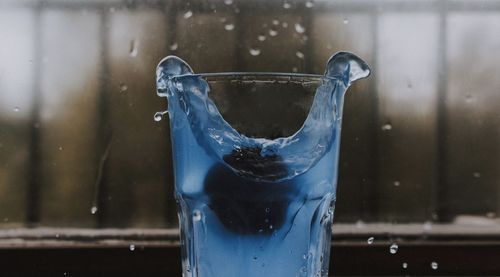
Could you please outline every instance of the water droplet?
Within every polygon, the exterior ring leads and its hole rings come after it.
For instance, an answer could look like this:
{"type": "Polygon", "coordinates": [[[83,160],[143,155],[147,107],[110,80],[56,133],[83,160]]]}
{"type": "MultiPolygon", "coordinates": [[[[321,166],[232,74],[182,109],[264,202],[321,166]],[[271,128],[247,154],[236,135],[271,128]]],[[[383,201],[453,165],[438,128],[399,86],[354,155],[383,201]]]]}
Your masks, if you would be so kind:
{"type": "Polygon", "coordinates": [[[224,3],[227,5],[232,5],[233,4],[233,0],[224,0],[224,3]]]}
{"type": "Polygon", "coordinates": [[[350,21],[346,18],[343,19],[343,24],[348,24],[349,22],[350,21]]]}
{"type": "Polygon", "coordinates": [[[178,43],[175,42],[173,43],[169,46],[169,48],[172,52],[173,51],[177,50],[178,48],[178,43]]]}
{"type": "Polygon", "coordinates": [[[61,147],[60,145],[58,148],[59,151],[62,151],[63,149],[62,145],[61,147]]]}
{"type": "Polygon", "coordinates": [[[277,24],[278,26],[280,22],[278,21],[280,20],[274,19],[272,20],[272,24],[277,26],[277,24]]]}
{"type": "Polygon", "coordinates": [[[402,266],[405,270],[408,266],[409,265],[405,262],[404,263],[403,261],[402,266]]]}
{"type": "Polygon", "coordinates": [[[273,225],[271,225],[270,224],[269,229],[273,229],[273,225]]]}
{"type": "Polygon", "coordinates": [[[154,121],[158,122],[162,120],[163,116],[164,115],[168,113],[168,111],[165,111],[161,112],[156,112],[154,116],[154,121]]]}
{"type": "Polygon", "coordinates": [[[97,206],[92,206],[90,211],[91,213],[92,214],[96,214],[98,210],[97,206]]]}
{"type": "Polygon", "coordinates": [[[270,36],[274,37],[278,35],[278,31],[274,29],[270,29],[268,33],[269,33],[270,36]]]}
{"type": "Polygon", "coordinates": [[[427,231],[432,229],[432,223],[428,221],[426,221],[423,225],[423,229],[427,231]]]}
{"type": "Polygon", "coordinates": [[[473,175],[474,178],[480,178],[481,177],[481,173],[479,172],[474,172],[473,175]]]}
{"type": "Polygon", "coordinates": [[[372,244],[374,241],[374,237],[370,237],[367,239],[367,243],[369,244],[372,244]]]}
{"type": "Polygon", "coordinates": [[[224,28],[226,31],[230,31],[234,30],[235,26],[233,23],[227,23],[229,24],[225,24],[224,28]]]}
{"type": "Polygon", "coordinates": [[[193,213],[193,220],[196,221],[200,221],[202,217],[202,214],[200,210],[194,210],[193,213]]]}
{"type": "Polygon", "coordinates": [[[260,49],[256,48],[251,48],[250,47],[249,52],[252,56],[256,56],[260,55],[261,51],[260,49]]]}
{"type": "Polygon", "coordinates": [[[297,67],[293,67],[292,70],[292,72],[298,72],[298,68],[297,67]]]}
{"type": "Polygon", "coordinates": [[[19,112],[20,110],[20,108],[18,107],[14,107],[13,111],[15,112],[19,112]]]}
{"type": "Polygon", "coordinates": [[[304,57],[304,54],[302,52],[298,51],[297,50],[296,55],[297,57],[301,59],[305,58],[304,57]]]}
{"type": "Polygon", "coordinates": [[[394,243],[392,244],[391,245],[389,250],[391,254],[396,254],[398,250],[398,245],[394,243]]]}
{"type": "Polygon", "coordinates": [[[283,22],[282,25],[283,28],[288,28],[288,23],[287,22],[283,22]]]}
{"type": "Polygon", "coordinates": [[[265,212],[268,213],[270,212],[270,208],[268,206],[266,209],[265,207],[265,212]]]}
{"type": "Polygon", "coordinates": [[[386,131],[392,130],[392,125],[390,124],[384,124],[381,128],[381,130],[386,131]]]}
{"type": "Polygon", "coordinates": [[[110,7],[109,9],[110,13],[112,13],[116,12],[116,8],[114,7],[110,7]]]}
{"type": "Polygon", "coordinates": [[[400,182],[398,181],[394,181],[394,186],[397,186],[395,187],[400,186],[400,182]]]}
{"type": "Polygon", "coordinates": [[[129,53],[130,57],[136,57],[138,53],[138,42],[137,44],[136,40],[131,40],[130,42],[129,53]]]}
{"type": "Polygon", "coordinates": [[[360,229],[365,227],[365,223],[361,220],[358,220],[356,223],[356,228],[360,229]]]}
{"type": "Polygon", "coordinates": [[[133,244],[132,244],[129,246],[129,250],[132,251],[136,250],[135,249],[135,245],[133,244]]]}
{"type": "Polygon", "coordinates": [[[438,268],[438,263],[433,261],[432,263],[431,261],[431,267],[434,271],[435,270],[438,268]]]}
{"type": "Polygon", "coordinates": [[[191,10],[189,10],[185,12],[183,16],[186,20],[187,19],[191,17],[192,17],[193,13],[191,10]]]}
{"type": "Polygon", "coordinates": [[[307,1],[305,4],[306,7],[308,8],[312,8],[314,6],[314,2],[312,1],[307,1]]]}
{"type": "Polygon", "coordinates": [[[306,30],[304,26],[303,26],[299,23],[297,23],[293,26],[295,26],[295,30],[296,32],[301,34],[305,32],[305,30],[306,30]]]}
{"type": "Polygon", "coordinates": [[[122,83],[121,83],[119,87],[120,91],[120,92],[124,92],[128,90],[128,86],[126,84],[122,83]]]}
{"type": "Polygon", "coordinates": [[[286,9],[290,9],[291,8],[291,4],[286,1],[283,3],[283,8],[286,9]]]}
{"type": "Polygon", "coordinates": [[[266,36],[264,35],[260,35],[256,38],[260,41],[265,41],[266,40],[266,36]]]}

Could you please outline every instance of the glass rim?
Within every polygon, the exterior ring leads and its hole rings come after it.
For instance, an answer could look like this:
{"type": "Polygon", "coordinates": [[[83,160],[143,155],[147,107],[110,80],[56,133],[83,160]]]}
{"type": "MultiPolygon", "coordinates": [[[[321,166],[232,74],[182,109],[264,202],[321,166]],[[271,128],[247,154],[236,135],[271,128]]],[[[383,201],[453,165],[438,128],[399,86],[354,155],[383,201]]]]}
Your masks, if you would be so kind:
{"type": "Polygon", "coordinates": [[[185,74],[174,76],[172,78],[179,78],[191,76],[192,77],[200,77],[215,80],[230,80],[231,77],[237,79],[249,81],[255,80],[258,81],[268,80],[269,81],[302,81],[317,82],[325,79],[328,80],[337,80],[341,78],[337,76],[328,76],[316,74],[296,73],[274,72],[217,72],[215,73],[201,73],[185,74]]]}

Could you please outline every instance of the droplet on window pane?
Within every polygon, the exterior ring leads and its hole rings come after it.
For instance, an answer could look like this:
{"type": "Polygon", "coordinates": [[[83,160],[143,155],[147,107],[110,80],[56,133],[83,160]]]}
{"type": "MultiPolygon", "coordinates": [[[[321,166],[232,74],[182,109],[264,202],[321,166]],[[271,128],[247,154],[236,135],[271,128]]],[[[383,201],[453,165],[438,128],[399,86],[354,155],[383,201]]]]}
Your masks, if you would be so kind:
{"type": "Polygon", "coordinates": [[[306,29],[304,29],[306,28],[299,23],[296,23],[295,26],[295,30],[296,32],[302,34],[300,33],[304,33],[306,29]]]}
{"type": "Polygon", "coordinates": [[[398,250],[398,245],[394,243],[392,244],[391,245],[389,250],[391,254],[396,254],[398,250]]]}
{"type": "Polygon", "coordinates": [[[183,16],[186,20],[187,19],[191,17],[192,17],[193,13],[191,10],[189,10],[185,12],[183,16]]]}

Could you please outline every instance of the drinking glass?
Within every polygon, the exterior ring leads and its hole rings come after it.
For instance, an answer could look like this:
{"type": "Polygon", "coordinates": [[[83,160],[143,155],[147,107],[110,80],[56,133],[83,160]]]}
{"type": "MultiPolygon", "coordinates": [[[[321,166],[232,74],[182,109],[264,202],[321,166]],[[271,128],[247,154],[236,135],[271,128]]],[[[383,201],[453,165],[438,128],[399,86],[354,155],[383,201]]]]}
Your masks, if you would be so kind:
{"type": "Polygon", "coordinates": [[[181,241],[183,276],[203,277],[248,276],[328,276],[328,271],[331,231],[336,193],[341,122],[344,95],[351,82],[368,76],[370,72],[365,62],[353,54],[341,51],[329,58],[324,75],[284,73],[243,73],[239,72],[195,74],[189,65],[178,57],[168,56],[159,63],[157,70],[157,95],[168,98],[168,110],[155,114],[155,120],[160,120],[163,114],[169,114],[175,181],[175,196],[178,206],[181,241]]]}

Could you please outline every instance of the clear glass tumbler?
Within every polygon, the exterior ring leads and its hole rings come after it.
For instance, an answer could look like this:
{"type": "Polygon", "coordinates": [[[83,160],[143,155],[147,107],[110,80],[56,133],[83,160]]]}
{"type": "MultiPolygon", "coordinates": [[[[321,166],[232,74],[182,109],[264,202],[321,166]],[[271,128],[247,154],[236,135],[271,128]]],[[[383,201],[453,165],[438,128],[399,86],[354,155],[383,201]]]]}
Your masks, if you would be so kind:
{"type": "MultiPolygon", "coordinates": [[[[167,98],[170,123],[174,166],[175,190],[180,222],[183,275],[200,277],[251,276],[328,276],[328,270],[331,232],[336,192],[342,108],[344,95],[351,82],[369,76],[369,69],[365,62],[351,53],[343,52],[331,56],[324,75],[314,75],[283,73],[223,73],[195,74],[186,62],[174,56],[165,57],[157,67],[157,94],[167,98]]],[[[162,114],[156,113],[155,119],[160,121],[162,114]]]]}

